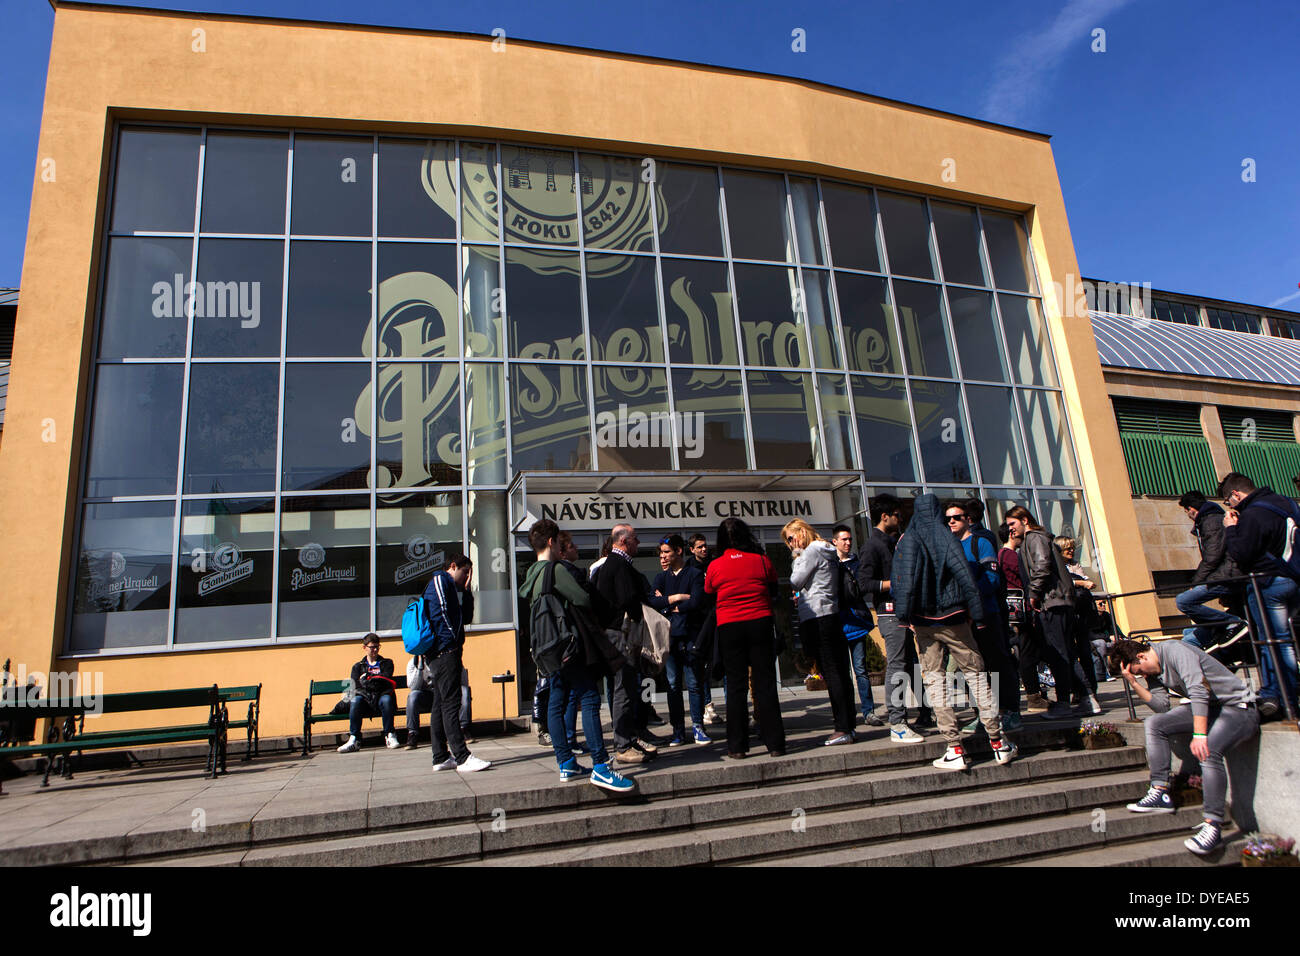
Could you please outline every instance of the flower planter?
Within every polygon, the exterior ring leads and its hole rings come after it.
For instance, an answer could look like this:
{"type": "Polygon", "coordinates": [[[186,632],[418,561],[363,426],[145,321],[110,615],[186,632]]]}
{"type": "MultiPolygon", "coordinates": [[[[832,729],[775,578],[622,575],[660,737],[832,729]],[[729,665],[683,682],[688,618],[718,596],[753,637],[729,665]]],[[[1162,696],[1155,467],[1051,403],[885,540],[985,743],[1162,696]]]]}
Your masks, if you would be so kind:
{"type": "Polygon", "coordinates": [[[1115,733],[1106,733],[1104,734],[1094,734],[1081,736],[1082,742],[1085,749],[1094,750],[1118,748],[1125,746],[1126,742],[1122,735],[1115,733]]]}
{"type": "Polygon", "coordinates": [[[1292,854],[1264,857],[1242,856],[1242,865],[1246,867],[1300,867],[1300,858],[1292,854]]]}

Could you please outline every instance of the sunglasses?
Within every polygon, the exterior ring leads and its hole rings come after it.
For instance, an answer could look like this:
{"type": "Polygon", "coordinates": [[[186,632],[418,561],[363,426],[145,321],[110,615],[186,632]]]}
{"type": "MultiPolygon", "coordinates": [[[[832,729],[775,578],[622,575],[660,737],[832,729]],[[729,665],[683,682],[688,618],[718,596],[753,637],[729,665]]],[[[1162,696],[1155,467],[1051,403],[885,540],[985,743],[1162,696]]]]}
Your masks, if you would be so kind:
{"type": "Polygon", "coordinates": [[[968,520],[965,515],[953,515],[949,516],[946,516],[946,521],[949,523],[968,520]]]}
{"type": "Polygon", "coordinates": [[[794,535],[787,535],[785,539],[787,543],[793,543],[796,539],[794,535]]]}

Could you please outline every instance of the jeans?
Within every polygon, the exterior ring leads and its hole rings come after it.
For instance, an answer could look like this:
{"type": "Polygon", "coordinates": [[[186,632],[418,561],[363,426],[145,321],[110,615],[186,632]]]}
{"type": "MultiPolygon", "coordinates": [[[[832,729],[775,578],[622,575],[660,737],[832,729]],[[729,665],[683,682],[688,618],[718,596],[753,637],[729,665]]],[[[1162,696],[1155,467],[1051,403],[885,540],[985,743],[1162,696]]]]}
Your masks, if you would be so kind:
{"type": "Polygon", "coordinates": [[[940,732],[950,746],[959,743],[961,738],[952,702],[948,698],[949,680],[944,668],[943,658],[945,650],[964,676],[981,722],[991,742],[1000,740],[1002,735],[1000,717],[984,665],[968,622],[952,625],[932,626],[916,625],[915,630],[924,683],[940,732]]]}
{"type": "MultiPolygon", "coordinates": [[[[886,702],[888,709],[888,720],[890,724],[907,724],[906,691],[911,672],[911,665],[918,661],[914,642],[910,632],[899,625],[895,616],[882,610],[877,612],[877,623],[885,645],[886,666],[885,679],[886,702]]],[[[915,695],[922,704],[921,713],[925,713],[924,692],[919,690],[915,695]]]]}
{"type": "Polygon", "coordinates": [[[689,699],[692,724],[697,728],[703,728],[705,699],[702,689],[707,683],[703,666],[696,658],[693,642],[683,638],[672,639],[668,655],[665,659],[665,674],[668,685],[667,699],[671,726],[675,735],[685,736],[685,718],[682,694],[684,683],[689,699]]]}
{"type": "Polygon", "coordinates": [[[991,681],[996,681],[995,693],[1001,713],[1020,713],[1020,682],[1018,669],[1010,653],[1008,638],[1004,631],[1002,618],[994,611],[987,610],[983,624],[973,626],[972,632],[991,681]]]}
{"type": "Polygon", "coordinates": [[[434,701],[430,716],[432,762],[436,765],[453,757],[458,765],[470,757],[470,752],[465,742],[460,723],[462,655],[460,647],[428,660],[433,678],[434,701]]]}
{"type": "MultiPolygon", "coordinates": [[[[1206,741],[1209,752],[1207,760],[1201,762],[1204,817],[1218,823],[1223,823],[1227,782],[1224,758],[1228,751],[1258,733],[1259,726],[1257,708],[1220,707],[1211,705],[1208,715],[1208,731],[1206,741]]],[[[1193,731],[1193,715],[1191,705],[1173,706],[1168,712],[1154,714],[1145,721],[1146,746],[1152,783],[1164,786],[1168,780],[1171,754],[1170,737],[1174,735],[1190,735],[1193,731]]]]}
{"type": "Polygon", "coordinates": [[[1237,616],[1209,606],[1208,601],[1229,596],[1233,593],[1233,589],[1224,585],[1202,584],[1196,585],[1177,595],[1175,602],[1179,611],[1191,619],[1196,626],[1184,630],[1184,640],[1203,650],[1210,645],[1214,628],[1241,622],[1237,616]]]}
{"type": "Polygon", "coordinates": [[[717,636],[726,673],[726,713],[728,748],[729,753],[744,753],[748,751],[748,688],[751,671],[756,716],[762,738],[769,751],[785,751],[785,733],[777,693],[773,618],[769,615],[760,618],[718,625],[717,636]]]}
{"type": "Polygon", "coordinates": [[[571,706],[581,706],[583,717],[583,730],[588,751],[595,765],[607,764],[610,760],[604,743],[600,718],[600,694],[590,672],[584,664],[571,661],[559,673],[549,678],[548,727],[558,764],[562,766],[573,759],[570,741],[575,729],[568,721],[567,713],[571,706]]]}
{"type": "Polygon", "coordinates": [[[1107,666],[1106,656],[1111,646],[1110,642],[1104,638],[1093,638],[1090,643],[1092,648],[1096,677],[1098,681],[1106,681],[1111,679],[1107,666]]]}
{"type": "Polygon", "coordinates": [[[831,704],[834,730],[839,733],[852,733],[856,725],[849,653],[841,622],[838,615],[828,615],[800,622],[800,636],[805,650],[815,661],[825,681],[831,704]]]}
{"type": "Polygon", "coordinates": [[[864,719],[870,717],[873,713],[875,708],[869,674],[866,667],[866,647],[871,638],[863,637],[849,644],[851,662],[858,690],[858,694],[864,719]]]}
{"type": "Polygon", "coordinates": [[[350,735],[361,740],[361,721],[367,717],[381,716],[384,736],[394,733],[394,720],[396,709],[395,697],[392,693],[382,695],[378,700],[378,714],[372,705],[363,697],[359,695],[352,698],[349,711],[350,725],[350,735]]]}
{"type": "MultiPolygon", "coordinates": [[[[1265,609],[1274,639],[1286,642],[1276,646],[1289,696],[1294,705],[1297,700],[1297,661],[1294,647],[1290,640],[1291,634],[1289,620],[1290,611],[1300,600],[1300,584],[1288,577],[1277,576],[1259,582],[1265,609]]],[[[1281,691],[1268,647],[1259,648],[1262,685],[1259,695],[1261,700],[1270,700],[1281,705],[1281,691]]],[[[1257,630],[1257,639],[1266,639],[1261,615],[1253,587],[1248,587],[1248,608],[1257,630]]]]}

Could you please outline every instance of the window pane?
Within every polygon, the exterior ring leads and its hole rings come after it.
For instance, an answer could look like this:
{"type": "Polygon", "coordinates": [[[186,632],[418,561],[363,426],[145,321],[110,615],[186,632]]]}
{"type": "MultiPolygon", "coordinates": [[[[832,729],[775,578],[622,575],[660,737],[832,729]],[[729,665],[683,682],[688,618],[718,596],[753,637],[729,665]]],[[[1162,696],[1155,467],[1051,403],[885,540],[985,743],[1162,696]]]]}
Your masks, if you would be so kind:
{"type": "Polygon", "coordinates": [[[223,364],[219,365],[195,365],[191,369],[183,494],[270,492],[275,490],[276,434],[279,382],[279,367],[274,364],[223,364]]]}
{"type": "Polygon", "coordinates": [[[511,366],[510,381],[512,424],[512,466],[514,470],[587,470],[591,468],[590,441],[590,415],[587,403],[585,367],[577,365],[543,365],[516,363],[511,366]]]}
{"type": "Polygon", "coordinates": [[[884,192],[877,194],[890,271],[895,275],[903,275],[936,278],[929,238],[929,223],[922,199],[884,192]]]}
{"type": "Polygon", "coordinates": [[[585,236],[584,241],[588,249],[653,250],[653,241],[650,202],[652,184],[642,182],[642,166],[633,158],[584,153],[579,156],[579,180],[581,185],[585,236]]]}
{"type": "Polygon", "coordinates": [[[555,358],[580,360],[586,357],[585,339],[582,326],[579,264],[577,254],[514,249],[506,249],[506,304],[512,356],[526,358],[555,358]]]}
{"type": "Polygon", "coordinates": [[[198,130],[133,129],[120,131],[111,220],[111,230],[117,232],[146,231],[193,232],[200,137],[198,130]]]}
{"type": "Polygon", "coordinates": [[[167,641],[175,502],[92,503],[84,507],[78,561],[75,574],[73,616],[69,648],[76,651],[162,645],[167,641]]]}
{"type": "Polygon", "coordinates": [[[697,457],[689,457],[685,450],[682,456],[683,466],[693,469],[742,469],[748,467],[745,431],[744,409],[739,372],[710,369],[678,370],[671,371],[675,409],[683,418],[683,431],[686,427],[685,416],[703,415],[693,419],[690,425],[703,452],[697,457]]]}
{"type": "Polygon", "coordinates": [[[1081,491],[1038,491],[1041,512],[1038,516],[1040,523],[1054,536],[1062,535],[1075,538],[1077,543],[1076,560],[1083,568],[1086,576],[1100,584],[1094,570],[1096,566],[1096,551],[1087,525],[1086,508],[1081,491]]]}
{"type": "Polygon", "coordinates": [[[1020,389],[1019,393],[1021,410],[1029,443],[1029,457],[1032,465],[1034,482],[1041,485],[1071,485],[1080,483],[1074,465],[1070,440],[1059,393],[1036,390],[1020,389]]]}
{"type": "Polygon", "coordinates": [[[465,367],[465,414],[468,425],[468,450],[467,455],[468,479],[471,484],[503,484],[507,482],[506,459],[506,423],[508,412],[505,402],[504,379],[504,365],[467,363],[465,367]]]}
{"type": "Polygon", "coordinates": [[[368,496],[315,496],[282,499],[279,572],[279,637],[336,634],[363,634],[370,629],[370,529],[371,515],[368,496]]]}
{"type": "Polygon", "coordinates": [[[982,215],[987,246],[996,288],[1022,292],[1036,292],[1037,288],[1032,279],[1027,236],[1020,218],[985,211],[982,215]]]}
{"type": "Polygon", "coordinates": [[[471,491],[469,497],[469,539],[467,553],[473,563],[472,592],[475,596],[474,624],[508,624],[512,621],[515,602],[510,576],[510,564],[506,550],[510,542],[507,502],[505,491],[471,491]]]}
{"type": "Polygon", "coordinates": [[[851,370],[900,374],[902,370],[897,350],[897,338],[894,312],[888,300],[888,284],[884,278],[846,273],[836,271],[835,281],[841,319],[851,370]]]}
{"type": "Polygon", "coordinates": [[[371,245],[367,243],[295,241],[290,244],[286,353],[290,356],[318,356],[355,357],[367,356],[371,353],[370,332],[371,245]]]}
{"type": "Polygon", "coordinates": [[[938,241],[943,272],[946,281],[981,286],[988,285],[984,272],[979,245],[979,222],[973,207],[931,201],[930,205],[938,241]]]}
{"type": "Polygon", "coordinates": [[[911,481],[917,478],[912,439],[912,424],[904,380],[854,375],[852,384],[863,470],[869,479],[911,481]]]}
{"type": "Polygon", "coordinates": [[[452,244],[379,243],[377,262],[380,294],[377,309],[379,317],[379,356],[412,358],[457,357],[460,352],[459,326],[455,284],[456,280],[455,248],[452,244]]]}
{"type": "MultiPolygon", "coordinates": [[[[282,490],[362,489],[369,486],[370,458],[369,392],[370,368],[365,364],[294,364],[285,368],[282,490]]],[[[381,435],[386,424],[384,399],[399,390],[393,376],[384,377],[384,365],[380,372],[381,390],[380,415],[381,435]]],[[[406,366],[412,379],[417,378],[419,365],[406,366]]]]}
{"type": "Polygon", "coordinates": [[[849,405],[845,375],[817,375],[824,429],[824,447],[818,455],[823,467],[834,469],[848,469],[856,467],[856,460],[853,452],[851,434],[853,426],[853,415],[849,405]]]}
{"type": "Polygon", "coordinates": [[[972,480],[965,423],[963,418],[959,388],[956,384],[924,381],[912,381],[911,386],[913,405],[916,417],[918,438],[927,482],[940,483],[964,483],[972,480]]]}
{"type": "Polygon", "coordinates": [[[725,263],[664,258],[662,264],[670,362],[677,364],[716,365],[738,365],[739,361],[735,332],[732,297],[725,263]]]}
{"type": "Polygon", "coordinates": [[[806,469],[820,467],[813,457],[813,441],[818,432],[816,407],[812,375],[796,373],[748,372],[748,379],[751,420],[754,432],[755,467],[762,469],[806,469]]]}
{"type": "Polygon", "coordinates": [[[282,235],[285,227],[286,186],[289,140],[286,134],[208,132],[205,152],[201,228],[204,233],[225,233],[282,235]]]}
{"type": "Polygon", "coordinates": [[[124,358],[180,357],[185,354],[187,330],[187,306],[193,244],[191,239],[118,238],[109,241],[99,347],[100,358],[124,358]]]}
{"type": "Polygon", "coordinates": [[[505,179],[506,242],[526,242],[550,245],[576,245],[578,241],[573,154],[567,150],[554,150],[531,147],[502,146],[502,173],[505,179]]]}
{"type": "Polygon", "coordinates": [[[293,141],[292,233],[302,235],[348,236],[370,236],[372,232],[372,200],[373,142],[370,137],[354,138],[331,136],[313,136],[298,134],[293,141]]]}
{"type": "Polygon", "coordinates": [[[456,209],[455,146],[451,140],[381,140],[379,146],[378,235],[387,237],[454,238],[456,209]]]}
{"type": "Polygon", "coordinates": [[[176,644],[270,639],[274,549],[274,499],[227,499],[187,500],[182,506],[175,640],[176,644]]]}
{"type": "Polygon", "coordinates": [[[478,144],[461,142],[460,147],[461,187],[461,225],[462,237],[467,241],[495,241],[498,234],[498,219],[499,199],[496,175],[496,148],[494,144],[478,144]]]}
{"type": "Polygon", "coordinates": [[[742,259],[757,259],[793,262],[793,252],[787,214],[784,179],[778,175],[727,169],[723,173],[732,257],[742,259]]]}
{"type": "Polygon", "coordinates": [[[797,274],[794,269],[767,266],[736,264],[733,269],[746,360],[747,364],[795,368],[808,367],[807,349],[800,315],[792,311],[799,295],[797,274]]]}
{"type": "Polygon", "coordinates": [[[1013,507],[1018,506],[1023,507],[1035,514],[1035,507],[1032,491],[1027,488],[1015,488],[1013,489],[986,489],[983,499],[986,506],[986,515],[984,526],[997,533],[1000,525],[1005,521],[1007,512],[1013,507]]]}
{"type": "MultiPolygon", "coordinates": [[[[621,257],[626,267],[618,272],[598,273],[589,268],[587,275],[587,308],[593,360],[663,363],[663,334],[659,323],[658,300],[655,283],[655,262],[651,257],[621,257]]],[[[593,259],[608,258],[588,255],[589,266],[593,259]]]]}
{"type": "MultiPolygon", "coordinates": [[[[668,414],[666,372],[660,368],[597,366],[593,368],[595,395],[595,439],[598,447],[597,466],[602,471],[672,470],[671,451],[673,431],[668,414]]],[[[691,422],[689,435],[684,428],[681,437],[692,441],[683,450],[683,462],[690,453],[700,451],[700,442],[691,422]]]]}
{"type": "Polygon", "coordinates": [[[228,356],[278,356],[280,352],[284,242],[277,240],[240,240],[202,239],[199,244],[197,283],[194,305],[193,355],[205,357],[228,356]]]}
{"type": "Polygon", "coordinates": [[[804,293],[803,302],[806,312],[806,320],[813,345],[814,362],[818,367],[842,369],[839,353],[839,345],[834,320],[829,275],[825,270],[804,269],[803,274],[804,293]]]}
{"type": "Polygon", "coordinates": [[[1057,382],[1045,324],[1037,301],[1018,296],[1001,294],[998,299],[1014,381],[1020,384],[1056,386],[1057,382]]]}
{"type": "Polygon", "coordinates": [[[908,368],[910,374],[948,378],[955,375],[943,311],[942,294],[939,286],[895,280],[894,289],[908,368]]]}
{"type": "Polygon", "coordinates": [[[178,458],[183,367],[179,365],[134,365],[104,365],[98,367],[91,417],[91,438],[87,471],[86,495],[93,497],[127,495],[170,495],[175,493],[178,458]]]}
{"type": "Polygon", "coordinates": [[[723,256],[723,245],[721,236],[720,199],[717,171],[714,167],[657,162],[657,217],[660,252],[710,256],[723,256]]]}
{"type": "Polygon", "coordinates": [[[444,569],[446,561],[462,548],[462,498],[459,491],[415,494],[379,494],[377,498],[376,525],[377,597],[377,630],[400,630],[405,607],[414,598],[420,596],[435,571],[444,569]]]}
{"type": "Polygon", "coordinates": [[[1008,381],[997,329],[997,323],[992,294],[954,288],[948,288],[948,299],[962,377],[967,380],[1008,381]]]}
{"type": "Polygon", "coordinates": [[[467,246],[463,248],[462,290],[466,335],[466,355],[470,357],[501,357],[503,353],[502,339],[503,325],[501,310],[504,305],[500,276],[498,251],[496,247],[467,246]]]}
{"type": "Polygon", "coordinates": [[[993,484],[1011,484],[1026,481],[1027,475],[1011,389],[973,385],[966,388],[972,427],[983,482],[993,484]]]}
{"type": "Polygon", "coordinates": [[[376,457],[379,487],[415,487],[429,484],[448,485],[461,483],[461,446],[459,368],[457,363],[403,363],[379,365],[379,386],[376,457]]]}
{"type": "Polygon", "coordinates": [[[832,258],[836,267],[882,272],[875,228],[875,216],[870,189],[823,182],[822,191],[832,258]]]}
{"type": "Polygon", "coordinates": [[[789,181],[799,257],[799,262],[819,265],[826,263],[818,218],[819,202],[815,180],[796,177],[790,177],[789,181]]]}

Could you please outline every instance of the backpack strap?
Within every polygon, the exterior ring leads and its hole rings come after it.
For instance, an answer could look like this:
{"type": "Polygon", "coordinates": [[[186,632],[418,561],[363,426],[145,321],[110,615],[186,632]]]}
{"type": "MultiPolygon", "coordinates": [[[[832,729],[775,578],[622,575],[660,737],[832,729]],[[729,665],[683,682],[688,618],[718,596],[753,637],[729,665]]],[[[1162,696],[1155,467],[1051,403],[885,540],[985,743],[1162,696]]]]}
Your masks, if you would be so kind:
{"type": "Polygon", "coordinates": [[[556,562],[552,560],[548,562],[543,572],[542,587],[540,595],[554,594],[554,579],[556,562]]]}
{"type": "Polygon", "coordinates": [[[1281,508],[1268,502],[1262,501],[1254,501],[1247,508],[1257,506],[1266,509],[1279,516],[1285,518],[1290,518],[1300,524],[1300,510],[1294,504],[1290,511],[1285,511],[1281,508]]]}

